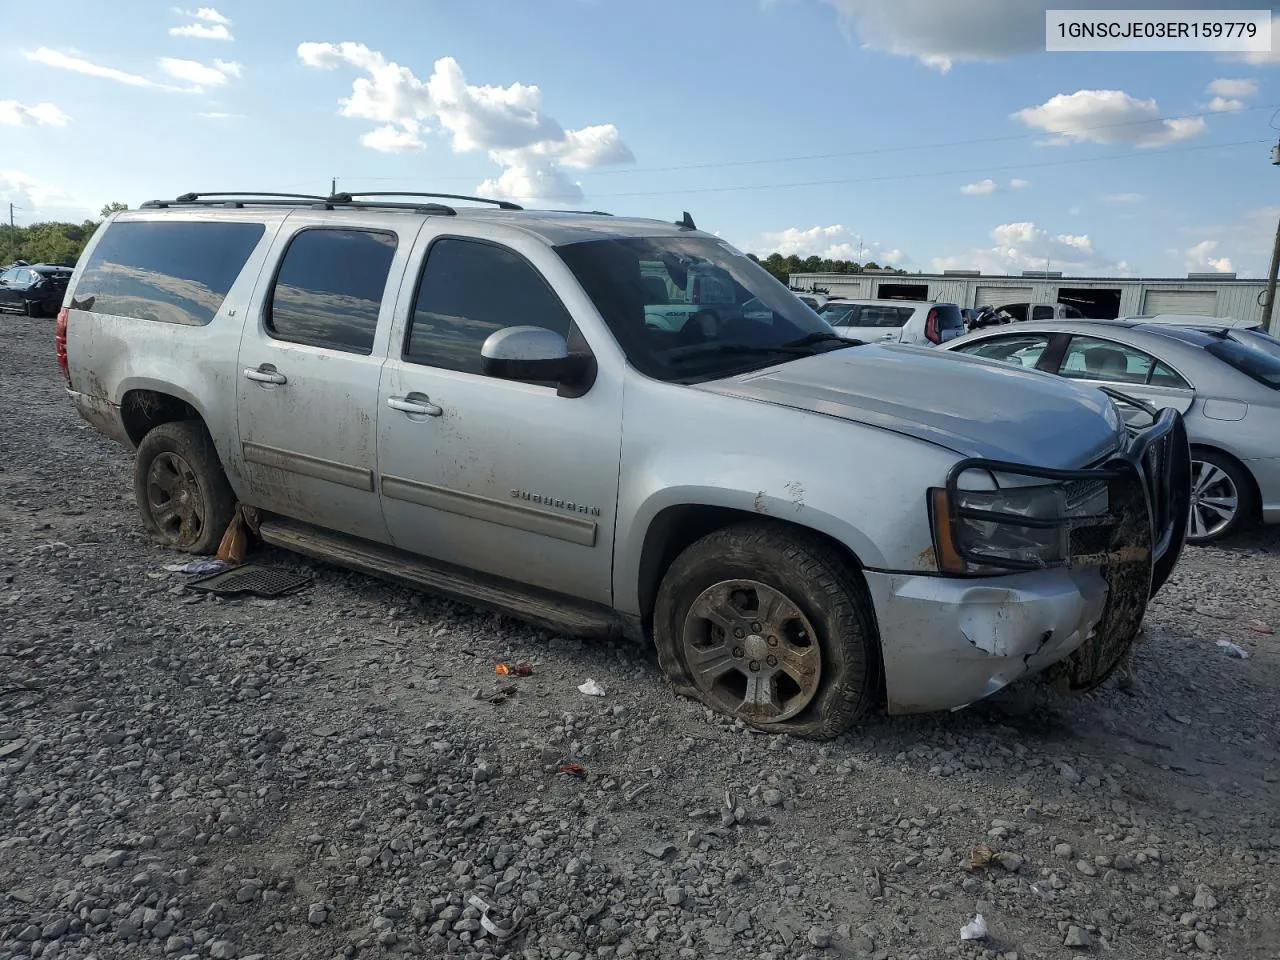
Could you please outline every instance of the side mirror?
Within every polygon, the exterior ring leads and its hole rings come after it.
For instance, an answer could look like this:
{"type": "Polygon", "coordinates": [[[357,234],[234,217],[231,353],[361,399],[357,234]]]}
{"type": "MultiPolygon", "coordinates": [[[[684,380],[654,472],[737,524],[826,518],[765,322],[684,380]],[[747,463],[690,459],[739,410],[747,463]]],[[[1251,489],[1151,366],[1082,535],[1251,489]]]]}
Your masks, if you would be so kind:
{"type": "Polygon", "coordinates": [[[482,370],[486,375],[503,379],[558,384],[564,386],[580,386],[591,370],[591,357],[570,353],[566,339],[553,331],[538,326],[513,326],[496,331],[487,338],[481,348],[482,370]]]}

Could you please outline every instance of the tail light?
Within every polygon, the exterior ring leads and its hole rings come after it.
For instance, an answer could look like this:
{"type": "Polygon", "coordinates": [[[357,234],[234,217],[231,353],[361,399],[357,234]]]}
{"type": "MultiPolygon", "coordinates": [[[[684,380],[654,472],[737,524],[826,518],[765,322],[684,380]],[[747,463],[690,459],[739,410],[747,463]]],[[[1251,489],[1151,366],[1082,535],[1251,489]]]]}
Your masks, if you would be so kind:
{"type": "Polygon", "coordinates": [[[69,316],[69,308],[63,307],[57,315],[55,333],[55,340],[56,354],[59,368],[65,380],[70,384],[70,378],[67,347],[67,335],[69,316]]]}
{"type": "Polygon", "coordinates": [[[927,316],[925,328],[925,335],[927,340],[934,344],[940,344],[942,340],[939,322],[939,312],[937,308],[931,308],[927,316]]]}

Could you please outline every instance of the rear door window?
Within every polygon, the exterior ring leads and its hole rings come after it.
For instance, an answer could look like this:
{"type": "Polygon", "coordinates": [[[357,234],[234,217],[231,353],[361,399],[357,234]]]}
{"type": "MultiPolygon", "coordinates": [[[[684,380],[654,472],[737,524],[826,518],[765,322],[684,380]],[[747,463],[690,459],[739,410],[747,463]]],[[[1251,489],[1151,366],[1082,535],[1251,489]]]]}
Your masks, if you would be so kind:
{"type": "Polygon", "coordinates": [[[290,240],[273,286],[265,322],[268,333],[275,339],[363,355],[371,354],[382,302],[397,244],[395,234],[363,230],[313,228],[302,230],[290,240]]]}
{"type": "Polygon", "coordinates": [[[1126,345],[1085,336],[1072,336],[1058,371],[1064,377],[1117,383],[1148,384],[1189,389],[1189,384],[1172,369],[1145,352],[1126,345]]]}
{"type": "Polygon", "coordinates": [[[76,287],[72,307],[95,313],[190,325],[210,323],[265,231],[265,224],[252,222],[155,220],[114,222],[97,243],[76,287]]]}

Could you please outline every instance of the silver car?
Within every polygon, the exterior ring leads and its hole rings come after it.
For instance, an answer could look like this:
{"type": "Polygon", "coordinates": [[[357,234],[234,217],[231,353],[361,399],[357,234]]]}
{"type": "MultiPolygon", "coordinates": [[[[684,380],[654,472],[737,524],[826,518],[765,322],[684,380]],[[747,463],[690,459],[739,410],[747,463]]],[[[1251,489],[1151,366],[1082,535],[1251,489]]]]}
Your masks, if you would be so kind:
{"type": "Polygon", "coordinates": [[[1211,319],[1202,330],[1189,325],[1122,321],[1035,321],[975,333],[944,345],[950,350],[1056,374],[1085,383],[1111,387],[1161,408],[1174,408],[1183,414],[1193,452],[1192,504],[1187,535],[1188,542],[1203,544],[1226,537],[1258,521],[1280,523],[1280,350],[1280,342],[1251,329],[1211,328],[1211,319]]]}

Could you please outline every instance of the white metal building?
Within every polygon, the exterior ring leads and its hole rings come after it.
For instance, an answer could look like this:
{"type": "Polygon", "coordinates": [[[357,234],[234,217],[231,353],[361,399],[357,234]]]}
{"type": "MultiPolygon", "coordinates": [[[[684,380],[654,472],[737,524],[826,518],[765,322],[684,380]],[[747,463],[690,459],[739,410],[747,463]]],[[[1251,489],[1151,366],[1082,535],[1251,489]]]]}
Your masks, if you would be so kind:
{"type": "MultiPolygon", "coordinates": [[[[968,308],[1019,303],[1066,303],[1081,309],[1087,317],[1104,318],[1139,314],[1176,313],[1261,321],[1266,281],[1238,278],[1233,274],[1191,274],[1183,278],[1122,278],[1066,277],[1054,272],[1029,271],[1019,276],[983,275],[976,271],[947,271],[942,274],[906,274],[871,271],[859,274],[790,274],[791,287],[804,290],[826,289],[830,296],[944,301],[968,308]]],[[[1280,309],[1271,324],[1273,334],[1280,325],[1280,309]]]]}

